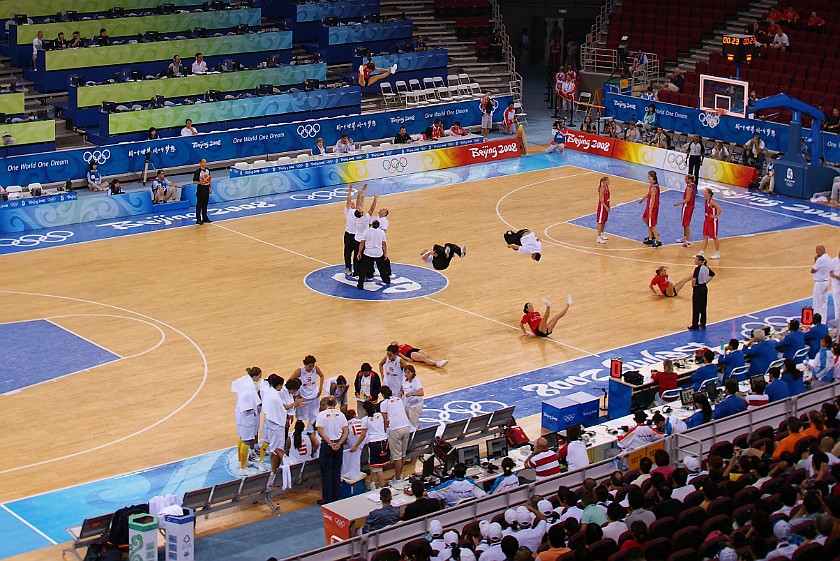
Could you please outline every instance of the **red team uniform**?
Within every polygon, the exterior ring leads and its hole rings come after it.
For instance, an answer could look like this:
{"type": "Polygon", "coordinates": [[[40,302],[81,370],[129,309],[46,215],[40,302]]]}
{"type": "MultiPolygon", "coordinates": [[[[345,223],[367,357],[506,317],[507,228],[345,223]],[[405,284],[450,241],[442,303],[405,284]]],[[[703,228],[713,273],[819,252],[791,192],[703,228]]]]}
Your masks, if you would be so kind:
{"type": "MultiPolygon", "coordinates": [[[[687,203],[683,206],[682,213],[682,226],[685,228],[689,228],[691,220],[695,207],[696,187],[691,187],[692,195],[689,199],[687,203]]],[[[688,195],[689,188],[687,186],[684,193],[684,196],[688,195]]]]}
{"type": "Polygon", "coordinates": [[[705,216],[703,228],[703,237],[718,238],[718,220],[715,216],[715,210],[708,200],[705,203],[705,216]]]}
{"type": "Polygon", "coordinates": [[[604,188],[604,203],[606,206],[602,205],[600,198],[599,198],[596,215],[596,222],[599,224],[605,224],[608,220],[610,200],[610,192],[609,187],[605,185],[604,188]]]}
{"type": "Polygon", "coordinates": [[[359,69],[359,76],[362,80],[365,85],[369,85],[369,79],[371,74],[371,70],[366,66],[368,65],[362,64],[359,69]]]}
{"type": "Polygon", "coordinates": [[[670,283],[669,276],[667,275],[655,275],[650,284],[653,284],[657,286],[664,295],[667,290],[670,283]]]}
{"type": "Polygon", "coordinates": [[[660,188],[658,184],[654,184],[653,186],[655,190],[653,195],[649,191],[643,217],[648,227],[653,228],[657,226],[658,221],[658,217],[660,194],[660,188]]]}
{"type": "Polygon", "coordinates": [[[541,321],[541,315],[538,311],[534,311],[524,315],[520,323],[523,324],[528,324],[530,328],[535,335],[539,335],[539,328],[541,321]]]}

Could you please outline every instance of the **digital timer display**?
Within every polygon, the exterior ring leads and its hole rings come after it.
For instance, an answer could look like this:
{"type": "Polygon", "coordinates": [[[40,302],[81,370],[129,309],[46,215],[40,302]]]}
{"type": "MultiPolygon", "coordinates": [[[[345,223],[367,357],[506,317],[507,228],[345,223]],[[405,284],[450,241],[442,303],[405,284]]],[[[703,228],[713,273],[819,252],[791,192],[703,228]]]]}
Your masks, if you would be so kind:
{"type": "Polygon", "coordinates": [[[756,38],[753,36],[742,37],[740,36],[724,36],[722,41],[724,45],[729,45],[736,46],[745,45],[743,46],[754,45],[756,42],[756,38]]]}

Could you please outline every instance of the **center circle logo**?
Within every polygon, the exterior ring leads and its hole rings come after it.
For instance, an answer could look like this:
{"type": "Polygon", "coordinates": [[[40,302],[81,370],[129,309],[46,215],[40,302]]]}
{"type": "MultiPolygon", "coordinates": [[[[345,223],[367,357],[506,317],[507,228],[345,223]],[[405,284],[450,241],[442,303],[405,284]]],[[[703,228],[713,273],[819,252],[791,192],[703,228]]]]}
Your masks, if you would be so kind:
{"type": "Polygon", "coordinates": [[[351,300],[380,301],[412,299],[432,295],[444,289],[448,284],[448,278],[437,271],[423,267],[392,262],[390,284],[383,283],[377,270],[372,280],[365,281],[363,291],[357,288],[358,278],[345,275],[344,265],[328,266],[311,272],[304,279],[304,284],[313,291],[329,296],[351,300]]]}

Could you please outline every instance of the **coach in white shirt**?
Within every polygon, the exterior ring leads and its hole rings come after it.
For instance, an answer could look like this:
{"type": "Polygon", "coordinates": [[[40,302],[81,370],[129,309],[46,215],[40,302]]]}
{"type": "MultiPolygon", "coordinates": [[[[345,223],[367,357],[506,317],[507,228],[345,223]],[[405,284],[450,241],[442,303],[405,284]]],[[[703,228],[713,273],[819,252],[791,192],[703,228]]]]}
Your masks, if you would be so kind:
{"type": "Polygon", "coordinates": [[[32,42],[33,47],[32,60],[32,68],[37,70],[37,57],[38,51],[43,50],[43,31],[38,31],[36,38],[32,42]]]}
{"type": "Polygon", "coordinates": [[[369,228],[366,229],[362,237],[357,255],[359,263],[357,271],[358,275],[357,289],[364,290],[364,282],[368,276],[372,277],[374,270],[374,262],[379,272],[382,282],[387,285],[390,284],[390,272],[387,263],[387,245],[385,232],[379,229],[380,224],[378,220],[373,220],[369,228]]]}
{"type": "Polygon", "coordinates": [[[816,246],[816,253],[814,265],[810,271],[814,275],[813,302],[812,306],[815,313],[819,313],[823,318],[827,318],[828,292],[829,285],[828,283],[833,266],[832,260],[827,254],[824,246],[821,244],[816,246]]]}
{"type": "Polygon", "coordinates": [[[391,458],[394,462],[395,470],[395,476],[391,481],[395,483],[402,479],[402,471],[409,440],[411,425],[407,415],[404,402],[400,398],[393,395],[390,387],[383,385],[380,391],[382,398],[380,405],[380,410],[385,422],[385,427],[388,433],[388,442],[391,458]]]}
{"type": "Polygon", "coordinates": [[[348,423],[344,414],[337,409],[337,403],[334,397],[330,396],[322,401],[326,408],[318,413],[315,423],[321,442],[319,454],[319,462],[321,470],[322,490],[322,505],[340,499],[340,475],[343,456],[342,447],[348,436],[348,423]]]}
{"type": "Polygon", "coordinates": [[[400,391],[405,403],[406,413],[412,426],[416,429],[419,428],[419,421],[423,406],[424,398],[424,392],[423,387],[419,379],[417,378],[415,368],[410,364],[405,366],[404,371],[404,378],[400,391]]]}
{"type": "Polygon", "coordinates": [[[207,66],[203,59],[202,53],[196,53],[195,61],[193,63],[191,67],[192,74],[196,75],[205,74],[207,73],[207,66]]]}

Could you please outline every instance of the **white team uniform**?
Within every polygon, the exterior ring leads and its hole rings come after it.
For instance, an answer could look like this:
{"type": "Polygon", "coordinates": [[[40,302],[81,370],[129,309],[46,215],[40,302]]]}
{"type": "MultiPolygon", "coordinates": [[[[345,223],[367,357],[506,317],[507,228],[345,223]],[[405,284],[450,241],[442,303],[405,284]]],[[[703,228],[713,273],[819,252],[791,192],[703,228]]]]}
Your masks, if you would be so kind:
{"type": "Polygon", "coordinates": [[[362,475],[361,468],[361,457],[364,447],[361,442],[355,452],[350,451],[353,446],[358,442],[363,426],[361,420],[357,419],[353,419],[348,422],[348,438],[343,450],[343,456],[340,476],[343,478],[354,479],[362,475]]]}
{"type": "Polygon", "coordinates": [[[231,391],[237,394],[237,398],[235,410],[235,416],[238,435],[243,441],[247,441],[256,439],[259,427],[259,409],[261,401],[253,382],[252,377],[245,375],[231,382],[231,391]]]}
{"type": "Polygon", "coordinates": [[[390,361],[386,355],[383,371],[384,375],[381,383],[391,388],[393,395],[398,396],[405,378],[403,370],[400,363],[401,359],[397,356],[395,361],[390,361]]]}
{"type": "Polygon", "coordinates": [[[304,404],[295,408],[295,415],[298,420],[302,420],[306,425],[306,433],[309,434],[315,432],[314,423],[319,411],[319,378],[317,373],[317,369],[313,364],[311,373],[307,371],[305,366],[301,366],[299,379],[302,385],[297,395],[304,400],[304,404]]]}
{"type": "Polygon", "coordinates": [[[301,445],[298,449],[294,445],[294,440],[292,436],[290,436],[291,442],[286,457],[284,461],[286,465],[294,465],[303,463],[314,458],[312,454],[312,442],[305,434],[301,440],[301,445]]]}
{"type": "Polygon", "coordinates": [[[284,398],[283,392],[268,387],[268,389],[263,391],[263,410],[265,417],[263,428],[263,439],[268,442],[270,451],[281,450],[285,450],[286,434],[286,427],[288,416],[286,407],[293,402],[287,391],[284,398]]]}

